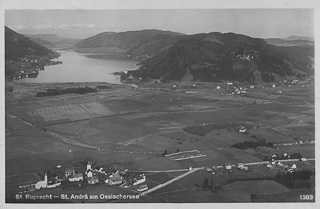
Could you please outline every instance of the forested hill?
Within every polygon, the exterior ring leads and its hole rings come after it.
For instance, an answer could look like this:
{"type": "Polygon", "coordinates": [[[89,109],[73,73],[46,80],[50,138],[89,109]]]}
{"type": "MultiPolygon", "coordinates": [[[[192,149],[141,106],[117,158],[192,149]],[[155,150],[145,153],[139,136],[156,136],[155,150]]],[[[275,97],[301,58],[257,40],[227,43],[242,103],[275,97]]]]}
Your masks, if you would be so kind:
{"type": "Polygon", "coordinates": [[[283,47],[271,45],[261,39],[253,38],[239,34],[229,33],[222,34],[214,31],[214,33],[189,35],[185,36],[170,47],[153,57],[141,63],[141,67],[135,71],[130,71],[128,75],[132,74],[135,77],[149,78],[180,81],[186,76],[194,81],[210,81],[233,80],[249,82],[270,82],[280,78],[291,77],[303,77],[313,74],[314,46],[305,46],[283,47]]]}
{"type": "Polygon", "coordinates": [[[46,55],[54,54],[54,52],[48,49],[47,48],[36,43],[22,35],[14,31],[7,27],[5,27],[5,59],[9,59],[14,60],[21,58],[27,55],[48,56],[46,55]]]}
{"type": "Polygon", "coordinates": [[[97,49],[98,50],[109,50],[107,51],[117,50],[128,54],[134,56],[148,55],[152,56],[157,53],[166,49],[174,45],[178,39],[184,35],[182,34],[169,31],[155,30],[142,30],[138,31],[118,32],[120,33],[112,32],[107,32],[101,33],[89,38],[85,39],[74,45],[75,50],[97,49]]]}

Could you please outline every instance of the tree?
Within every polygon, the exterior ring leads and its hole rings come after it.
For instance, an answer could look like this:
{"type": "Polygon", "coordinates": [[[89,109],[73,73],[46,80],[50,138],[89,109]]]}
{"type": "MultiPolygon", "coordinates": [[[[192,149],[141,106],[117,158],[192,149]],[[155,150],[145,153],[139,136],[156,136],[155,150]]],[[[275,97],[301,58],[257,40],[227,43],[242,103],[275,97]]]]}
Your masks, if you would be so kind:
{"type": "Polygon", "coordinates": [[[208,178],[205,178],[204,182],[202,186],[204,188],[208,188],[208,178]]]}
{"type": "Polygon", "coordinates": [[[179,148],[177,148],[176,152],[180,152],[179,148]]]}
{"type": "Polygon", "coordinates": [[[168,154],[167,150],[165,149],[163,153],[161,154],[164,156],[168,154]]]}

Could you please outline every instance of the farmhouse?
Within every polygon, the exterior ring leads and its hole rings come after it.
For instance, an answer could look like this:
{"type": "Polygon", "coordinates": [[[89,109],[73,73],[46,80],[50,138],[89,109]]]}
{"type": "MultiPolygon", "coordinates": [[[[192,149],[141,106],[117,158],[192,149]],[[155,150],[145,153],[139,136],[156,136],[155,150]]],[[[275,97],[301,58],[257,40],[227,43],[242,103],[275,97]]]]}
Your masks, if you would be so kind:
{"type": "Polygon", "coordinates": [[[95,176],[91,177],[87,179],[89,184],[96,184],[100,181],[99,180],[98,176],[95,176]]]}
{"type": "Polygon", "coordinates": [[[145,184],[141,185],[137,188],[137,191],[141,191],[140,192],[148,190],[148,186],[145,184]]]}
{"type": "Polygon", "coordinates": [[[118,185],[122,183],[122,178],[119,173],[118,170],[117,172],[109,176],[108,182],[107,180],[106,183],[108,183],[110,185],[118,185]]]}
{"type": "Polygon", "coordinates": [[[73,168],[66,168],[65,171],[65,176],[67,177],[72,175],[75,174],[75,169],[73,168]]]}
{"type": "Polygon", "coordinates": [[[226,171],[227,170],[231,170],[232,168],[233,167],[229,164],[225,166],[226,171]]]}
{"type": "Polygon", "coordinates": [[[70,176],[69,177],[69,181],[71,182],[75,182],[83,180],[83,174],[81,173],[77,173],[79,174],[74,174],[70,176]]]}
{"type": "Polygon", "coordinates": [[[241,125],[239,126],[238,126],[237,130],[239,131],[237,132],[244,133],[247,131],[247,130],[245,126],[241,125]]]}
{"type": "Polygon", "coordinates": [[[146,178],[144,174],[140,175],[134,178],[134,182],[133,185],[137,185],[145,182],[146,180],[146,178]]]}

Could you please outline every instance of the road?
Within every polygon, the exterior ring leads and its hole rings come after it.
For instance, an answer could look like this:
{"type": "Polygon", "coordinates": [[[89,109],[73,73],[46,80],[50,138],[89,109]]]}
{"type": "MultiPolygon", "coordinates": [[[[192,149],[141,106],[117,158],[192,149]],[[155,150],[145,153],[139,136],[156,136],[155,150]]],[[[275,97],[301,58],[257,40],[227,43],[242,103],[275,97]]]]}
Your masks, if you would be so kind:
{"type": "MultiPolygon", "coordinates": [[[[260,162],[244,163],[242,164],[245,165],[254,165],[265,164],[270,161],[262,161],[260,162]]],[[[277,160],[275,161],[284,162],[291,162],[300,161],[300,159],[286,159],[284,160],[277,160]]],[[[313,161],[316,159],[314,158],[310,158],[305,160],[309,161],[313,161]]]]}
{"type": "Polygon", "coordinates": [[[199,170],[204,169],[204,167],[198,167],[200,168],[195,168],[179,176],[174,178],[169,181],[152,188],[146,191],[141,193],[140,195],[143,196],[149,193],[153,192],[162,188],[178,180],[195,172],[199,170]]]}

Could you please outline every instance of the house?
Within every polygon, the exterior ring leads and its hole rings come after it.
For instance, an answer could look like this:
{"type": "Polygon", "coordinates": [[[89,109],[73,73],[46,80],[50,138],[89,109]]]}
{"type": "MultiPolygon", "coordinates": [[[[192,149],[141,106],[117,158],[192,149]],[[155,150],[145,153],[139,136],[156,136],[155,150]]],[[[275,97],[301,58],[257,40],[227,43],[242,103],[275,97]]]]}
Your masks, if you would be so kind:
{"type": "Polygon", "coordinates": [[[61,182],[58,182],[53,184],[47,185],[47,188],[54,188],[61,185],[61,182]]]}
{"type": "Polygon", "coordinates": [[[302,162],[306,162],[306,158],[302,158],[300,159],[302,162]]]}
{"type": "Polygon", "coordinates": [[[243,170],[248,170],[248,167],[246,166],[244,166],[239,169],[243,170]]]}
{"type": "Polygon", "coordinates": [[[122,178],[119,173],[118,170],[117,172],[109,176],[108,182],[106,182],[110,185],[118,185],[122,183],[122,178]]]}
{"type": "Polygon", "coordinates": [[[274,83],[272,86],[274,89],[276,87],[274,83]]]}
{"type": "Polygon", "coordinates": [[[296,163],[295,165],[294,163],[291,167],[292,169],[296,169],[297,167],[296,163]]]}
{"type": "Polygon", "coordinates": [[[237,130],[238,128],[238,132],[243,133],[245,133],[247,130],[245,126],[241,125],[239,126],[238,126],[237,130]]]}
{"type": "Polygon", "coordinates": [[[144,191],[148,190],[148,186],[145,184],[141,185],[137,188],[137,191],[141,192],[144,191]]]}
{"type": "Polygon", "coordinates": [[[65,176],[67,177],[72,175],[75,174],[75,169],[73,168],[66,168],[65,171],[65,176]]]}
{"type": "Polygon", "coordinates": [[[96,184],[99,183],[99,179],[98,176],[95,176],[91,177],[87,179],[88,183],[94,185],[92,184],[96,184]]]}
{"type": "Polygon", "coordinates": [[[133,185],[137,185],[145,182],[146,180],[146,178],[144,174],[140,175],[134,178],[134,182],[133,185]]]}
{"type": "Polygon", "coordinates": [[[226,171],[227,170],[231,170],[232,168],[233,167],[229,164],[225,166],[226,171]]]}
{"type": "Polygon", "coordinates": [[[83,174],[81,173],[77,173],[79,174],[74,174],[70,176],[69,177],[69,181],[71,182],[75,182],[83,180],[83,174]]]}
{"type": "Polygon", "coordinates": [[[218,89],[222,88],[220,86],[216,86],[216,89],[220,90],[218,89]]]}
{"type": "Polygon", "coordinates": [[[255,88],[252,84],[250,87],[250,89],[254,89],[255,88]]]}
{"type": "Polygon", "coordinates": [[[243,163],[237,163],[237,166],[240,170],[240,168],[244,167],[243,163]]]}

